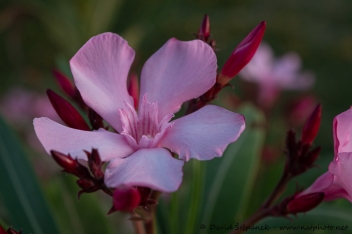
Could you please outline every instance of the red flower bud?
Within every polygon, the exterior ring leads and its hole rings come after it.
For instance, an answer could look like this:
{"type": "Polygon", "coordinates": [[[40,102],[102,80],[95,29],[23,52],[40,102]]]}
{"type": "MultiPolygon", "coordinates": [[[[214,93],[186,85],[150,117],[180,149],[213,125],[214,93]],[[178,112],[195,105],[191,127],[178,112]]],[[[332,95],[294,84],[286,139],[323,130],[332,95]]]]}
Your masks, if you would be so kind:
{"type": "Polygon", "coordinates": [[[210,23],[209,16],[206,14],[204,17],[201,25],[198,32],[197,38],[206,42],[207,42],[210,36],[210,23]]]}
{"type": "Polygon", "coordinates": [[[116,189],[115,190],[113,194],[113,205],[116,210],[124,211],[126,212],[130,212],[134,210],[139,204],[141,199],[141,196],[137,188],[133,187],[120,187],[116,189]]]}
{"type": "Polygon", "coordinates": [[[74,99],[77,94],[77,90],[75,86],[73,84],[63,73],[58,70],[54,69],[53,72],[54,75],[59,84],[59,85],[64,92],[68,95],[74,99]]]}
{"type": "Polygon", "coordinates": [[[89,172],[87,168],[82,165],[75,159],[74,159],[69,155],[65,155],[59,152],[52,150],[51,153],[52,156],[55,161],[67,172],[75,175],[80,178],[89,178],[91,177],[89,172]]]}
{"type": "Polygon", "coordinates": [[[321,120],[322,108],[321,104],[319,104],[314,110],[307,121],[306,122],[303,129],[301,140],[303,144],[305,144],[309,145],[313,142],[317,135],[320,125],[321,120]]]}
{"type": "Polygon", "coordinates": [[[242,69],[251,60],[260,44],[264,35],[265,30],[266,26],[266,22],[262,21],[259,25],[254,28],[242,41],[234,50],[226,62],[220,73],[216,81],[222,85],[224,85],[229,82],[230,79],[238,74],[242,69]]]}
{"type": "Polygon", "coordinates": [[[137,74],[133,73],[130,76],[130,80],[128,88],[128,92],[132,97],[134,101],[134,106],[137,111],[138,106],[139,96],[139,84],[137,74]]]}
{"type": "Polygon", "coordinates": [[[49,98],[52,105],[61,119],[70,127],[76,129],[90,131],[89,127],[83,118],[75,108],[68,102],[63,98],[48,88],[47,93],[47,94],[49,98]]]}
{"type": "Polygon", "coordinates": [[[323,200],[325,196],[326,195],[322,192],[317,192],[319,193],[312,193],[303,195],[296,198],[291,201],[287,204],[287,212],[290,213],[294,214],[299,213],[306,212],[311,210],[320,204],[323,200]]]}
{"type": "Polygon", "coordinates": [[[103,163],[102,162],[99,153],[97,149],[93,149],[92,152],[93,153],[90,153],[86,151],[85,153],[87,154],[89,167],[90,167],[90,170],[96,179],[99,179],[97,180],[103,179],[104,175],[104,174],[101,169],[103,163]]]}

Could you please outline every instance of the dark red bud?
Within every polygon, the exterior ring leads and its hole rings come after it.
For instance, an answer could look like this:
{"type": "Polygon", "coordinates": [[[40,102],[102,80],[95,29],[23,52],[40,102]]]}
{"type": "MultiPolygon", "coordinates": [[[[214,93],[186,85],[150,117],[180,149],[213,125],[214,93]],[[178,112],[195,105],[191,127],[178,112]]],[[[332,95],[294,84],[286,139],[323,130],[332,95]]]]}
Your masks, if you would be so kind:
{"type": "Polygon", "coordinates": [[[229,82],[231,78],[237,75],[242,69],[251,60],[260,44],[264,35],[266,27],[266,22],[262,21],[259,25],[254,28],[242,41],[234,50],[226,62],[224,66],[221,71],[220,75],[218,77],[217,82],[223,85],[229,82]]]}
{"type": "Polygon", "coordinates": [[[137,111],[138,106],[139,96],[139,84],[137,74],[133,73],[130,76],[130,80],[128,88],[128,92],[132,97],[134,101],[134,106],[137,111]]]}
{"type": "Polygon", "coordinates": [[[322,107],[320,103],[314,110],[307,121],[306,122],[303,129],[301,140],[303,144],[307,144],[309,145],[313,142],[316,137],[319,130],[321,119],[322,111],[322,107]]]}
{"type": "Polygon", "coordinates": [[[293,214],[306,212],[311,210],[320,204],[323,200],[325,196],[326,195],[322,192],[317,192],[319,193],[312,193],[303,195],[296,198],[289,202],[287,206],[287,212],[293,214]]]}
{"type": "Polygon", "coordinates": [[[113,194],[113,204],[115,209],[120,211],[129,212],[133,211],[139,204],[141,199],[141,196],[137,188],[133,187],[120,187],[116,189],[115,190],[113,194]]]}
{"type": "Polygon", "coordinates": [[[206,14],[203,19],[202,24],[200,26],[198,34],[198,39],[202,40],[206,42],[207,42],[209,37],[210,37],[210,20],[208,15],[206,14]]]}
{"type": "Polygon", "coordinates": [[[97,186],[95,186],[95,184],[93,180],[85,178],[82,178],[76,181],[79,187],[83,189],[86,192],[91,192],[92,190],[96,191],[97,190],[97,186]]]}
{"type": "Polygon", "coordinates": [[[77,160],[73,159],[71,156],[62,154],[62,153],[55,151],[52,150],[51,153],[52,156],[55,161],[66,171],[70,173],[74,172],[76,169],[78,163],[77,160]]]}
{"type": "Polygon", "coordinates": [[[52,156],[55,161],[67,172],[75,175],[80,178],[90,178],[91,176],[87,168],[77,162],[77,160],[72,158],[70,155],[66,155],[56,151],[52,150],[51,153],[52,156]]]}
{"type": "Polygon", "coordinates": [[[59,84],[59,85],[64,92],[72,98],[75,98],[77,94],[77,90],[75,86],[73,84],[67,77],[67,76],[63,74],[63,73],[58,70],[54,69],[53,72],[54,75],[56,79],[59,84]]]}
{"type": "Polygon", "coordinates": [[[104,175],[104,174],[101,169],[102,165],[102,160],[101,162],[100,156],[97,149],[93,149],[92,152],[93,153],[86,152],[88,151],[84,152],[87,154],[88,159],[88,163],[91,171],[95,178],[99,180],[103,179],[104,175]]]}
{"type": "Polygon", "coordinates": [[[48,88],[47,93],[47,94],[49,98],[52,105],[59,116],[63,121],[66,124],[70,127],[73,128],[81,130],[90,131],[89,127],[83,118],[75,108],[68,102],[63,98],[48,88]]]}
{"type": "Polygon", "coordinates": [[[22,234],[22,230],[21,230],[18,232],[11,228],[10,227],[7,231],[7,234],[22,234]]]}

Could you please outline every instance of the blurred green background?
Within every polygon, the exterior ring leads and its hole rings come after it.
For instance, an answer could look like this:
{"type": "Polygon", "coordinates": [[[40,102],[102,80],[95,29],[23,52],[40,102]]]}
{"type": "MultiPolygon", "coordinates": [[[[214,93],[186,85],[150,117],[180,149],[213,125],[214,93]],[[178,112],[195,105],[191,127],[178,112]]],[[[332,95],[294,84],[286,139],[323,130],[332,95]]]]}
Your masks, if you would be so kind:
{"type": "MultiPolygon", "coordinates": [[[[239,183],[235,168],[226,169],[218,187],[227,192],[228,200],[219,199],[212,211],[200,209],[189,233],[198,233],[198,226],[204,219],[204,213],[208,214],[208,219],[227,224],[243,221],[244,217],[257,208],[274,186],[282,172],[284,139],[285,133],[290,127],[294,127],[300,132],[300,126],[288,126],[286,119],[289,101],[307,94],[314,95],[323,107],[322,125],[315,145],[322,146],[322,152],[317,164],[321,166],[296,179],[302,187],[308,186],[321,174],[325,171],[333,156],[332,123],[333,117],[349,108],[352,103],[350,95],[352,67],[352,1],[335,0],[307,1],[302,0],[280,1],[271,0],[267,1],[164,1],[62,0],[1,0],[0,8],[0,100],[11,90],[20,88],[44,97],[47,87],[61,93],[52,74],[52,68],[59,68],[70,76],[68,61],[89,38],[100,33],[108,31],[117,33],[124,37],[136,52],[136,58],[131,70],[139,73],[145,60],[157,50],[171,37],[183,40],[192,40],[206,12],[210,17],[212,38],[216,40],[218,51],[218,64],[220,69],[229,55],[239,42],[262,20],[268,22],[264,40],[273,47],[274,52],[278,57],[289,51],[295,51],[302,56],[303,66],[315,72],[316,80],[314,87],[309,92],[284,92],[267,118],[253,106],[247,105],[236,110],[253,118],[254,123],[268,123],[268,128],[248,127],[248,134],[254,134],[241,147],[241,155],[254,155],[244,159],[243,166],[247,164],[251,171],[250,175],[241,174],[246,179],[250,178],[250,188],[243,189],[239,183]],[[225,207],[235,200],[241,201],[236,192],[232,197],[228,195],[237,190],[246,192],[246,207],[241,209],[234,205],[237,211],[222,213],[221,207],[225,207]],[[261,160],[260,154],[267,144],[277,153],[272,161],[261,160]],[[218,217],[213,219],[211,213],[218,217]]],[[[31,123],[34,116],[24,114],[21,125],[8,119],[6,121],[19,137],[20,143],[38,178],[40,186],[48,203],[49,211],[53,213],[60,233],[117,233],[112,230],[118,229],[127,234],[131,228],[124,215],[116,214],[106,217],[105,214],[110,207],[111,200],[102,194],[83,195],[79,202],[76,198],[77,188],[72,177],[59,174],[59,169],[45,153],[39,153],[29,144],[26,135],[34,134],[31,123]]],[[[182,233],[188,220],[182,220],[182,212],[189,212],[187,206],[180,206],[178,210],[166,202],[171,198],[167,197],[160,203],[159,218],[165,222],[159,226],[162,234],[170,225],[177,229],[174,233],[182,233]],[[178,218],[168,222],[170,215],[178,218]]],[[[315,212],[320,214],[332,212],[322,222],[351,222],[352,218],[351,203],[341,200],[321,205],[315,212]],[[338,217],[336,221],[330,217],[338,217]]],[[[180,197],[170,201],[193,203],[184,198],[192,186],[192,169],[194,162],[186,166],[184,184],[178,193],[180,197]]],[[[206,172],[220,173],[222,160],[233,156],[229,148],[224,157],[202,164],[206,172]]],[[[202,207],[207,207],[209,196],[216,183],[213,176],[203,180],[202,207]]],[[[0,202],[0,216],[6,226],[13,223],[9,209],[4,206],[4,197],[0,202]]],[[[228,89],[223,92],[233,92],[245,96],[241,90],[243,83],[236,77],[233,81],[234,90],[228,89]]],[[[295,222],[310,222],[308,217],[315,216],[309,213],[295,222]]],[[[218,99],[218,104],[231,108],[222,96],[218,99]]],[[[289,191],[294,191],[294,181],[289,191]]],[[[0,190],[7,190],[0,184],[0,190]]]]}

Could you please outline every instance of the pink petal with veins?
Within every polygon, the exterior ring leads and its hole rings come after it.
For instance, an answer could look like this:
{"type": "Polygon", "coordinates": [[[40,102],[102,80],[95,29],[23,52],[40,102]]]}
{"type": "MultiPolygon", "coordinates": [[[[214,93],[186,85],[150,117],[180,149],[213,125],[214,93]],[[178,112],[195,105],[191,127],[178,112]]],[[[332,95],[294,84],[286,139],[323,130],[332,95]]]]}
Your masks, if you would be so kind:
{"type": "Polygon", "coordinates": [[[71,70],[74,77],[75,83],[80,92],[85,103],[94,110],[119,132],[121,131],[121,124],[119,120],[119,114],[118,109],[123,108],[126,102],[133,105],[133,98],[128,94],[127,87],[127,77],[131,64],[133,61],[135,53],[125,40],[116,34],[110,33],[104,33],[90,39],[75,55],[70,61],[71,70]]]}
{"type": "Polygon", "coordinates": [[[195,40],[187,42],[179,41],[173,38],[169,41],[147,60],[142,70],[141,78],[140,95],[139,105],[141,105],[142,99],[148,93],[147,100],[150,102],[157,102],[159,111],[158,118],[160,121],[165,115],[177,112],[180,108],[183,102],[198,97],[207,91],[215,84],[216,78],[217,61],[214,52],[210,46],[199,40],[195,40]]]}
{"type": "Polygon", "coordinates": [[[101,129],[92,132],[73,129],[62,125],[44,117],[34,119],[34,123],[35,131],[40,141],[48,153],[53,150],[66,154],[70,154],[74,158],[88,160],[84,150],[91,152],[90,151],[94,148],[98,149],[102,160],[107,161],[116,158],[120,158],[128,156],[134,151],[125,141],[124,136],[101,129]]]}
{"type": "Polygon", "coordinates": [[[129,186],[137,186],[148,187],[159,191],[168,192],[173,192],[178,189],[182,181],[183,174],[182,169],[184,162],[173,158],[168,150],[161,148],[153,148],[149,149],[141,149],[137,151],[129,157],[122,159],[115,159],[107,166],[105,174],[105,182],[108,187],[117,187],[122,185],[129,186]]]}
{"type": "Polygon", "coordinates": [[[208,105],[189,115],[183,117],[172,122],[174,124],[171,128],[167,129],[164,137],[160,141],[160,146],[168,148],[177,153],[181,159],[187,161],[191,158],[195,158],[199,160],[208,160],[222,155],[228,144],[235,142],[245,128],[245,124],[244,117],[239,114],[231,112],[221,107],[212,105],[208,105]]]}

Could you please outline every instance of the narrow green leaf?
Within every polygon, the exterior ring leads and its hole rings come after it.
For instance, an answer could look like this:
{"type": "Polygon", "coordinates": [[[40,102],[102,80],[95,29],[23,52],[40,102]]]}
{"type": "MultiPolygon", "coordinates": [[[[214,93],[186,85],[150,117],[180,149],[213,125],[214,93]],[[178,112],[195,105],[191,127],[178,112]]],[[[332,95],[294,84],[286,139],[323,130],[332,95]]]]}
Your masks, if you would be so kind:
{"type": "Polygon", "coordinates": [[[234,218],[242,220],[247,208],[249,196],[253,189],[255,179],[260,161],[260,154],[264,138],[264,132],[263,127],[264,118],[261,112],[251,105],[244,105],[237,111],[245,116],[246,120],[246,129],[235,143],[229,146],[220,160],[214,160],[207,162],[206,177],[206,182],[207,186],[203,194],[207,197],[204,203],[205,208],[203,214],[202,223],[208,226],[212,224],[223,225],[234,223],[234,218]]]}
{"type": "Polygon", "coordinates": [[[9,218],[14,228],[18,230],[23,228],[24,233],[47,234],[47,233],[54,234],[58,233],[57,227],[53,219],[42,192],[39,186],[34,173],[27,159],[23,153],[20,145],[16,137],[2,119],[0,118],[0,193],[0,197],[10,217],[9,218]]]}
{"type": "Polygon", "coordinates": [[[349,210],[345,211],[340,208],[336,208],[335,206],[327,205],[323,204],[322,206],[315,209],[305,214],[299,214],[296,218],[291,215],[291,220],[284,218],[280,218],[270,217],[263,220],[256,224],[256,226],[266,225],[271,230],[263,231],[257,230],[247,232],[252,234],[259,233],[290,233],[313,233],[313,228],[315,228],[314,233],[322,234],[335,233],[351,233],[352,227],[352,215],[349,210]],[[329,229],[337,226],[341,227],[345,227],[348,226],[346,230],[340,231],[329,229]],[[279,230],[287,227],[288,228],[301,228],[304,230],[279,230]],[[324,231],[324,227],[326,227],[324,231]]]}

